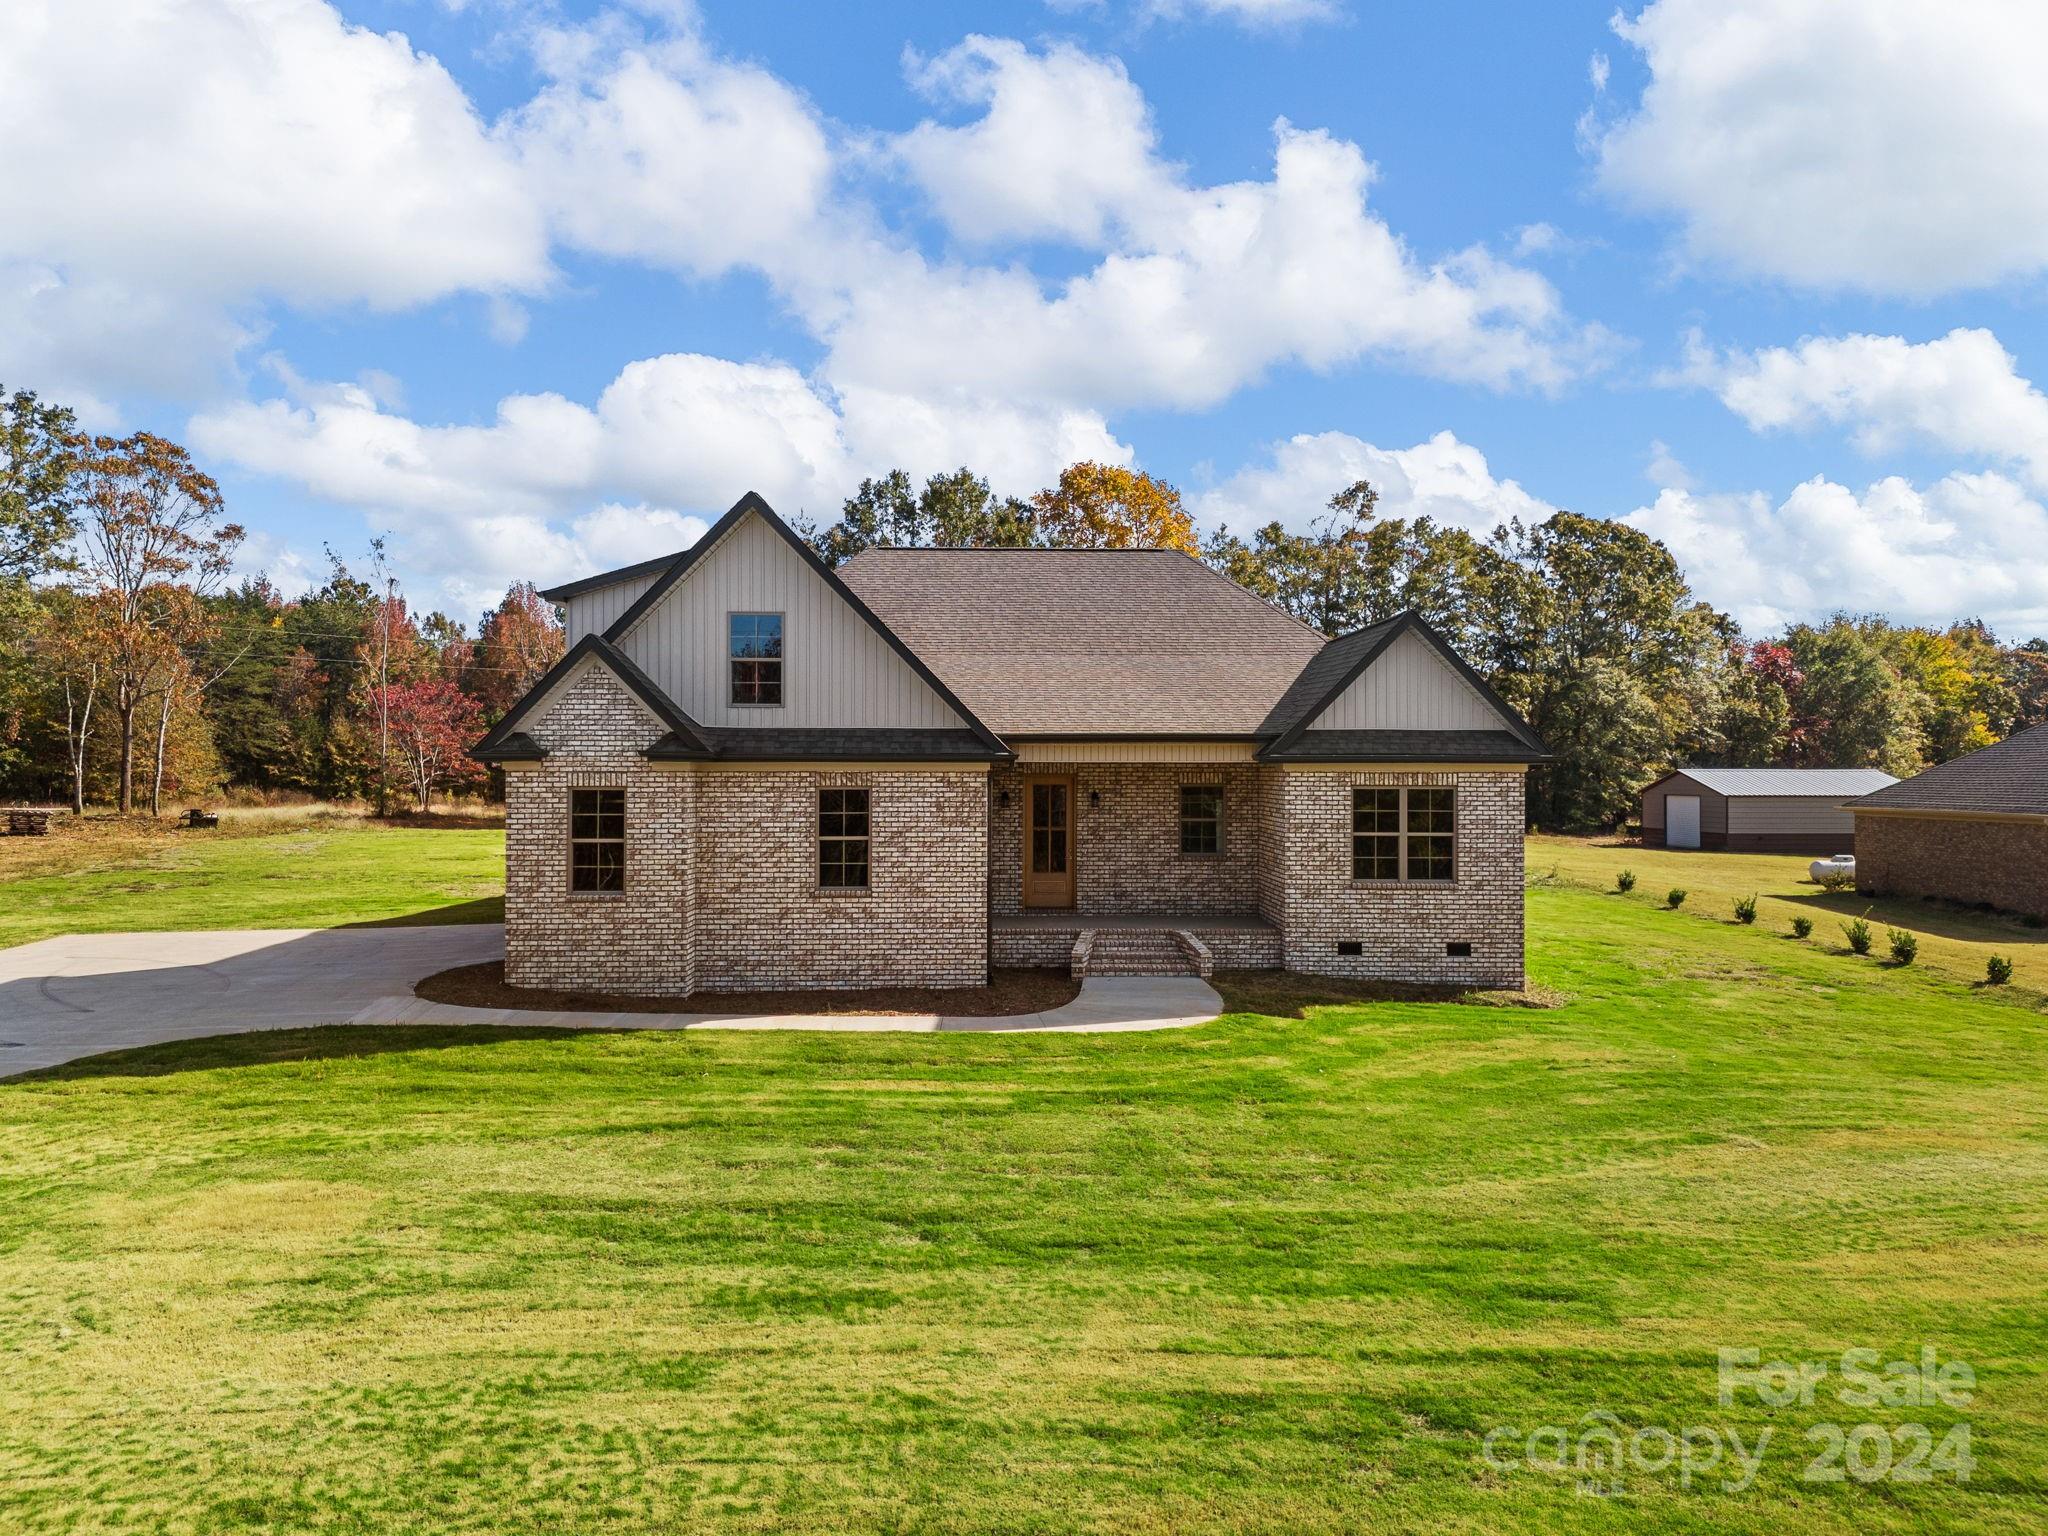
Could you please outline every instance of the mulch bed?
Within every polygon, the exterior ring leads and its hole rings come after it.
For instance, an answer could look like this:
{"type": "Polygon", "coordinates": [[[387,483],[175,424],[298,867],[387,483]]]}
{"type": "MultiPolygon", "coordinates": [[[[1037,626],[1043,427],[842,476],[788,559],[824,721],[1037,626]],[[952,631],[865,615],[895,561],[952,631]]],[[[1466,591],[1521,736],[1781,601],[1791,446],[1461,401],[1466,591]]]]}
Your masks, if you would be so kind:
{"type": "Polygon", "coordinates": [[[995,969],[991,986],[960,989],[902,987],[843,991],[766,991],[731,993],[701,993],[686,997],[655,997],[514,987],[504,981],[502,961],[450,969],[425,978],[414,987],[417,996],[427,1001],[482,1008],[642,1013],[707,1012],[770,1014],[946,1014],[983,1017],[1039,1012],[1073,1001],[1081,984],[1058,969],[995,969]]]}

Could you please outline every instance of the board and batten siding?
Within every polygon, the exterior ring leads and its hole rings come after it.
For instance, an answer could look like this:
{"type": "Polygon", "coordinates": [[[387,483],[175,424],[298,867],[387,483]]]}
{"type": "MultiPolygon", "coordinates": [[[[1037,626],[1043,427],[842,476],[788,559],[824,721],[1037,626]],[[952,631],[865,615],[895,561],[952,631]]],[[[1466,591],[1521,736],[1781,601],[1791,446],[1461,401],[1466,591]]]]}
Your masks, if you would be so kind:
{"type": "Polygon", "coordinates": [[[1811,833],[1853,835],[1855,828],[1854,814],[1836,800],[1823,797],[1762,797],[1740,796],[1727,800],[1727,832],[1732,835],[1806,834],[1811,833]]]}
{"type": "Polygon", "coordinates": [[[649,574],[613,583],[569,597],[563,604],[563,623],[566,646],[572,647],[591,633],[601,633],[626,611],[659,577],[659,570],[649,574]]]}
{"type": "Polygon", "coordinates": [[[1309,727],[1310,731],[1394,729],[1501,730],[1504,722],[1494,708],[1420,635],[1411,630],[1400,634],[1372,663],[1309,727]]]}
{"type": "Polygon", "coordinates": [[[958,728],[966,723],[758,514],[742,518],[617,643],[691,719],[710,726],[814,728],[958,728]],[[776,708],[730,704],[727,617],[734,613],[780,613],[784,620],[784,703],[776,708]]]}

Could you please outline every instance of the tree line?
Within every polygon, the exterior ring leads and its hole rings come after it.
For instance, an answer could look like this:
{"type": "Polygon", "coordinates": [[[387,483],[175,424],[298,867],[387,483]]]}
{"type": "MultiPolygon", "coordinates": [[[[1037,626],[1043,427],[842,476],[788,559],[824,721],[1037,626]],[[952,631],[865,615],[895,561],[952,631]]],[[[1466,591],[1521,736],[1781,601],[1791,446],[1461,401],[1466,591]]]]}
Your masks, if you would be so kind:
{"type": "Polygon", "coordinates": [[[229,582],[244,530],[228,519],[220,488],[179,445],[147,432],[118,438],[81,433],[71,413],[26,391],[0,392],[0,799],[111,805],[123,814],[205,799],[226,786],[429,808],[435,795],[483,788],[487,776],[467,750],[563,653],[554,612],[530,584],[514,585],[474,628],[438,611],[419,619],[385,566],[383,544],[374,539],[356,569],[330,549],[325,582],[290,599],[261,577],[229,582]]]}
{"type": "MultiPolygon", "coordinates": [[[[1306,529],[1268,525],[1201,535],[1174,486],[1128,467],[1078,462],[1029,498],[1002,495],[966,467],[916,483],[901,470],[865,480],[829,524],[798,517],[798,531],[830,565],[876,545],[1163,547],[1185,551],[1328,636],[1414,608],[1544,735],[1557,759],[1531,776],[1530,819],[1556,829],[1609,827],[1632,815],[1640,787],[1674,764],[1877,766],[1903,776],[2048,719],[2048,640],[2006,644],[1973,619],[1935,628],[1846,614],[1755,638],[1693,594],[1667,548],[1629,526],[1567,512],[1478,534],[1423,518],[1382,517],[1369,483],[1339,487],[1306,529]]],[[[472,626],[442,612],[415,615],[374,541],[354,565],[329,549],[325,581],[289,599],[262,578],[229,581],[243,530],[229,519],[219,487],[178,444],[144,432],[119,439],[82,433],[70,413],[27,392],[0,393],[0,798],[158,810],[232,787],[428,807],[435,795],[489,787],[467,750],[564,652],[557,617],[531,584],[517,584],[472,626]]]]}

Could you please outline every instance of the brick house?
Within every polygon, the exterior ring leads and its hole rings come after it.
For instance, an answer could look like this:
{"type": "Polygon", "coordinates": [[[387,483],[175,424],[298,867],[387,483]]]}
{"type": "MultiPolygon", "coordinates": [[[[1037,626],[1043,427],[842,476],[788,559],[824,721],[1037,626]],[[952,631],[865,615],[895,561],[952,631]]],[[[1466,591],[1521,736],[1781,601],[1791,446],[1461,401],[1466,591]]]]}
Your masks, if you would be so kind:
{"type": "Polygon", "coordinates": [[[1971,904],[1981,903],[2040,918],[2048,918],[2048,726],[2038,726],[1849,803],[1855,819],[1858,888],[1869,893],[1929,896],[1971,904]]]}
{"type": "Polygon", "coordinates": [[[1183,554],[1158,550],[875,549],[832,571],[751,492],[687,552],[553,588],[570,644],[566,655],[477,747],[479,758],[504,766],[507,798],[507,975],[512,984],[674,995],[758,987],[978,986],[994,965],[1070,965],[1083,974],[1274,966],[1326,974],[1513,987],[1522,984],[1524,770],[1547,755],[1535,735],[1426,624],[1408,613],[1330,641],[1183,554]]]}

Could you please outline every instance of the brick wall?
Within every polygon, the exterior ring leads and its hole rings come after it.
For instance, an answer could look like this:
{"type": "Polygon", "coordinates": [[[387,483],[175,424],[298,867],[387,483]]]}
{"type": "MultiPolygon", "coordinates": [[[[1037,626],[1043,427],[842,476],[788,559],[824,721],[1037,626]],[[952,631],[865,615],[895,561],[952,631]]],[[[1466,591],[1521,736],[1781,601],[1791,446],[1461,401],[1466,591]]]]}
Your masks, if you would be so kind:
{"type": "Polygon", "coordinates": [[[842,988],[882,985],[979,986],[987,979],[986,778],[981,772],[933,770],[851,773],[800,771],[745,773],[720,770],[699,774],[697,897],[699,970],[705,990],[799,987],[842,988]],[[818,789],[838,785],[868,787],[870,794],[870,886],[864,891],[823,890],[817,884],[815,829],[818,789]]]}
{"type": "Polygon", "coordinates": [[[669,996],[770,987],[846,988],[880,984],[975,986],[986,973],[986,785],[982,772],[939,769],[848,774],[820,770],[751,772],[654,767],[639,754],[666,729],[604,669],[593,666],[565,687],[528,731],[551,753],[544,764],[507,773],[507,977],[514,985],[669,996]],[[573,787],[621,787],[627,795],[626,891],[621,895],[576,894],[568,889],[568,797],[573,787]],[[866,892],[823,891],[816,880],[816,794],[825,784],[861,784],[870,788],[871,876],[866,892]]]}
{"type": "Polygon", "coordinates": [[[1972,904],[1982,902],[2010,911],[2048,918],[2048,826],[2004,821],[1973,821],[1887,815],[1857,815],[1856,842],[1858,889],[1867,893],[1930,896],[1972,904]]]}
{"type": "MultiPolygon", "coordinates": [[[[1076,782],[1075,831],[1076,910],[1083,915],[1166,913],[1185,915],[1240,915],[1258,909],[1258,870],[1262,846],[1256,769],[1250,764],[1203,766],[1140,764],[1033,764],[1029,774],[1071,774],[1076,782]],[[1180,853],[1179,789],[1182,784],[1222,785],[1224,794],[1221,856],[1185,856],[1180,853]]],[[[992,773],[990,909],[1011,915],[1021,909],[1025,769],[1006,765],[992,773]]]]}
{"type": "Polygon", "coordinates": [[[653,768],[639,753],[667,729],[605,670],[593,665],[568,685],[528,731],[551,752],[543,766],[507,772],[507,979],[514,985],[559,989],[630,991],[662,996],[687,994],[697,986],[690,900],[696,783],[691,776],[653,768]],[[623,895],[576,894],[569,890],[568,843],[569,793],[572,787],[622,787],[627,799],[626,891],[623,895]]]}
{"type": "Polygon", "coordinates": [[[1286,967],[1296,971],[1434,983],[1520,988],[1524,981],[1523,850],[1524,779],[1520,772],[1405,773],[1287,770],[1270,791],[1278,800],[1284,885],[1286,967]],[[1440,884],[1355,882],[1352,878],[1352,790],[1356,785],[1448,785],[1456,789],[1454,880],[1440,884]],[[1444,947],[1455,940],[1472,944],[1470,958],[1450,957],[1444,947]],[[1339,941],[1359,941],[1363,952],[1356,957],[1337,954],[1339,941]]]}

